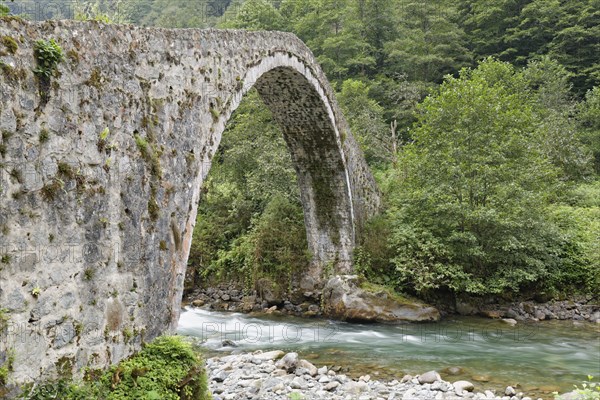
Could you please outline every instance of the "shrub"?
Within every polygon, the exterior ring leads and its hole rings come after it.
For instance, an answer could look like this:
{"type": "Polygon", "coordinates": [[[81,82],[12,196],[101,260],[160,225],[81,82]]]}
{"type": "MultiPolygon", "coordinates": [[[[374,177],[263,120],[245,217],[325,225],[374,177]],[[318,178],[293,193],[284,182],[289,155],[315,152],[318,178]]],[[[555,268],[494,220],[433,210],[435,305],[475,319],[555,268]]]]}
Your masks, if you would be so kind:
{"type": "Polygon", "coordinates": [[[207,378],[202,360],[189,343],[176,336],[162,336],[145,346],[139,353],[111,367],[98,375],[98,371],[88,371],[84,382],[75,382],[63,379],[55,382],[49,382],[24,391],[20,398],[35,400],[57,399],[68,400],[98,399],[117,400],[151,399],[162,400],[208,400],[212,398],[208,390],[207,378]]]}

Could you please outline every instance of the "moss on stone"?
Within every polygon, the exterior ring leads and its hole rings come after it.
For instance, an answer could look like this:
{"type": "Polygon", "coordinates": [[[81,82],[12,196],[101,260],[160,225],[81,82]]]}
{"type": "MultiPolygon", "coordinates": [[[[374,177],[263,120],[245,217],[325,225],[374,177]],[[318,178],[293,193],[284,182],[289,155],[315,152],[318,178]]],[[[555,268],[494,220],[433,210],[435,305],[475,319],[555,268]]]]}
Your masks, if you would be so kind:
{"type": "Polygon", "coordinates": [[[101,70],[97,67],[93,69],[89,78],[85,83],[88,85],[93,87],[100,91],[104,85],[105,79],[102,75],[101,70]]]}
{"type": "Polygon", "coordinates": [[[39,143],[42,144],[46,143],[49,139],[50,134],[48,130],[44,128],[43,130],[42,128],[39,134],[39,143]]]}
{"type": "Polygon", "coordinates": [[[9,36],[3,36],[0,40],[4,46],[10,54],[15,54],[18,49],[18,45],[15,39],[9,36]]]}
{"type": "Polygon", "coordinates": [[[413,304],[417,301],[404,295],[397,292],[392,288],[388,286],[385,286],[372,283],[365,280],[360,281],[360,288],[369,293],[373,294],[377,296],[384,296],[400,304],[413,304]]]}
{"type": "Polygon", "coordinates": [[[64,186],[64,182],[57,178],[54,178],[51,183],[47,184],[41,188],[41,192],[44,199],[48,201],[53,201],[58,195],[60,191],[64,186]]]}

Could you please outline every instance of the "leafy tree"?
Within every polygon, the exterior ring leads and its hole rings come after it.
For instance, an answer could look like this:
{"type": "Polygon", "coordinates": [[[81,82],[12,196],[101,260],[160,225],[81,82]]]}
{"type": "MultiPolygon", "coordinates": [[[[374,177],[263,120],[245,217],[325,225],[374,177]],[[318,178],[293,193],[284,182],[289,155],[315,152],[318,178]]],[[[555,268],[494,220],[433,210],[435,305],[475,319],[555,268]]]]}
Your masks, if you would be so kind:
{"type": "Polygon", "coordinates": [[[343,82],[342,89],[338,97],[343,110],[352,128],[352,132],[356,136],[364,151],[366,159],[373,164],[387,161],[391,161],[394,156],[393,151],[393,145],[387,127],[383,118],[383,108],[368,96],[369,89],[366,84],[357,80],[349,79],[343,82]]]}
{"type": "Polygon", "coordinates": [[[351,75],[365,74],[372,70],[376,63],[373,46],[369,43],[362,33],[362,26],[349,6],[350,0],[283,0],[281,6],[282,14],[286,20],[290,21],[291,31],[297,34],[314,52],[319,62],[330,79],[340,81],[351,75]]]}
{"type": "Polygon", "coordinates": [[[230,28],[252,30],[283,30],[283,20],[279,11],[274,7],[272,3],[266,0],[246,0],[240,6],[236,3],[232,6],[238,11],[232,19],[227,18],[218,25],[222,28],[230,28]]]}
{"type": "Polygon", "coordinates": [[[561,239],[557,231],[546,222],[543,209],[553,189],[553,183],[559,173],[546,156],[536,136],[535,104],[530,95],[526,79],[508,64],[486,59],[476,70],[462,70],[459,78],[447,78],[438,91],[423,102],[417,126],[413,133],[414,143],[403,148],[402,163],[389,182],[393,207],[389,210],[389,217],[394,220],[390,241],[397,254],[393,259],[400,281],[422,293],[445,286],[457,292],[482,293],[501,293],[508,289],[517,290],[523,286],[546,278],[550,272],[561,268],[561,260],[553,249],[560,247],[561,239]]]}
{"type": "Polygon", "coordinates": [[[600,49],[600,4],[597,0],[562,1],[562,17],[557,26],[558,30],[550,45],[550,55],[555,58],[572,73],[572,82],[576,93],[581,96],[594,86],[600,85],[600,60],[598,56],[600,49]]]}
{"type": "Polygon", "coordinates": [[[471,66],[471,56],[466,47],[466,36],[460,27],[453,21],[456,11],[450,6],[443,3],[434,3],[423,0],[406,1],[400,9],[398,32],[394,39],[386,43],[385,51],[389,68],[407,75],[408,79],[412,81],[441,82],[444,75],[457,73],[462,66],[471,66]]]}
{"type": "Polygon", "coordinates": [[[246,277],[248,285],[261,274],[282,274],[298,268],[299,264],[308,262],[305,254],[307,246],[295,172],[281,132],[255,90],[250,90],[230,120],[214,159],[209,178],[204,185],[188,264],[196,268],[191,271],[190,279],[198,281],[207,276],[219,279],[246,277]]]}
{"type": "Polygon", "coordinates": [[[398,21],[395,17],[395,11],[398,5],[396,0],[357,0],[349,3],[350,16],[346,19],[357,22],[354,22],[355,28],[359,30],[360,36],[368,45],[371,50],[371,55],[375,61],[375,67],[380,70],[383,67],[386,56],[385,48],[385,43],[395,38],[398,34],[397,29],[398,21]]]}
{"type": "Polygon", "coordinates": [[[596,175],[600,175],[600,86],[597,86],[588,91],[585,97],[585,101],[581,102],[578,106],[578,110],[577,119],[579,128],[582,133],[582,141],[589,149],[593,156],[593,164],[596,175]]]}
{"type": "Polygon", "coordinates": [[[582,179],[590,175],[591,171],[591,162],[590,151],[582,145],[583,138],[574,118],[576,104],[571,91],[570,74],[565,67],[547,56],[543,56],[539,59],[530,61],[523,74],[530,88],[532,97],[535,101],[534,113],[539,121],[536,131],[536,135],[548,159],[562,171],[561,181],[568,183],[582,179]]]}
{"type": "Polygon", "coordinates": [[[460,0],[459,5],[460,15],[458,19],[459,23],[465,30],[469,38],[470,48],[477,58],[481,58],[493,55],[499,56],[509,47],[505,41],[507,34],[518,25],[520,12],[527,5],[533,0],[460,0]]]}

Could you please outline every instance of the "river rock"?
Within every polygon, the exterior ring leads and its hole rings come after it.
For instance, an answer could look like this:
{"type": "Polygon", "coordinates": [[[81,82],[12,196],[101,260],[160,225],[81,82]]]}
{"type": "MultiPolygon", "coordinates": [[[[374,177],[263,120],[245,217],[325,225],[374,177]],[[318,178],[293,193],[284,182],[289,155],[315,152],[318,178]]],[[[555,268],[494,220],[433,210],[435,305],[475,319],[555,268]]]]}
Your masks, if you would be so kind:
{"type": "Polygon", "coordinates": [[[502,314],[500,311],[496,310],[481,310],[479,313],[480,315],[488,318],[497,319],[501,318],[502,314]]]}
{"type": "Polygon", "coordinates": [[[213,380],[217,382],[223,382],[229,375],[230,374],[225,371],[222,370],[218,371],[210,378],[213,380]]]}
{"type": "Polygon", "coordinates": [[[291,353],[288,353],[281,359],[276,363],[276,367],[285,370],[289,372],[291,372],[297,367],[298,361],[298,354],[294,352],[289,352],[291,353]]]}
{"type": "Polygon", "coordinates": [[[515,319],[511,318],[503,318],[502,321],[503,322],[511,326],[513,326],[517,325],[517,321],[515,319]]]}
{"type": "Polygon", "coordinates": [[[192,302],[192,306],[197,307],[201,307],[205,304],[204,300],[198,299],[197,299],[192,302]]]}
{"type": "Polygon", "coordinates": [[[453,375],[451,376],[458,375],[464,373],[464,371],[461,367],[455,366],[450,366],[452,367],[447,367],[442,370],[442,372],[448,375],[453,375]]]}
{"type": "Polygon", "coordinates": [[[280,287],[274,282],[269,279],[265,278],[260,278],[256,283],[256,287],[260,296],[263,300],[267,302],[269,307],[279,304],[283,302],[282,295],[282,291],[280,287]]]}
{"type": "Polygon", "coordinates": [[[385,291],[371,292],[361,288],[358,277],[353,275],[335,276],[327,282],[323,290],[322,298],[324,305],[323,310],[325,315],[335,319],[368,322],[378,322],[391,323],[405,321],[419,322],[424,321],[436,321],[440,319],[440,313],[436,308],[417,301],[413,301],[396,296],[391,296],[385,291]]]}
{"type": "Polygon", "coordinates": [[[290,387],[293,389],[299,389],[303,390],[307,388],[308,386],[306,381],[301,377],[298,376],[294,378],[290,384],[290,387]]]}
{"type": "Polygon", "coordinates": [[[316,366],[313,365],[313,364],[306,360],[302,359],[297,363],[298,368],[302,368],[306,370],[308,374],[314,377],[318,374],[318,370],[316,366]]]}
{"type": "Polygon", "coordinates": [[[341,386],[340,389],[344,392],[352,394],[357,394],[366,391],[368,387],[367,383],[363,382],[348,381],[341,386]]]}
{"type": "Polygon", "coordinates": [[[458,314],[461,315],[473,315],[477,313],[477,308],[470,304],[465,302],[459,301],[458,302],[457,300],[455,309],[458,314]]]}
{"type": "Polygon", "coordinates": [[[429,371],[417,377],[420,384],[430,384],[437,381],[441,380],[440,374],[435,371],[429,371]]]}
{"type": "Polygon", "coordinates": [[[505,390],[505,395],[508,396],[512,396],[516,395],[516,390],[511,386],[507,386],[505,390]]]}
{"type": "Polygon", "coordinates": [[[275,360],[280,358],[285,354],[283,351],[279,350],[274,350],[276,351],[271,351],[262,353],[254,354],[254,357],[260,360],[266,361],[271,360],[275,360]]]}
{"type": "Polygon", "coordinates": [[[453,387],[454,387],[456,393],[460,395],[461,394],[465,391],[470,392],[474,391],[474,385],[470,382],[462,380],[453,383],[453,387]]]}

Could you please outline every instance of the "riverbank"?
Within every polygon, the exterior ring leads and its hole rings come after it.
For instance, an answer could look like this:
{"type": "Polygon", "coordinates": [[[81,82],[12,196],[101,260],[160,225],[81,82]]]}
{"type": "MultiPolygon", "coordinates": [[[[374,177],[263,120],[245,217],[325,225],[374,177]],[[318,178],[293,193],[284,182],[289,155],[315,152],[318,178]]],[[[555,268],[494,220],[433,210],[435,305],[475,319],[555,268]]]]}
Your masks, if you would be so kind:
{"type": "MultiPolygon", "coordinates": [[[[301,292],[291,296],[284,296],[267,291],[263,291],[260,295],[257,291],[245,291],[241,288],[234,285],[223,284],[216,287],[197,289],[184,296],[183,303],[213,311],[224,311],[250,313],[270,313],[296,316],[305,318],[322,317],[323,313],[320,291],[301,292]]],[[[530,300],[511,302],[504,302],[491,300],[483,301],[476,299],[468,299],[437,306],[443,316],[459,315],[468,316],[480,316],[493,319],[511,319],[519,321],[567,320],[600,323],[600,300],[590,296],[581,296],[568,300],[552,300],[544,302],[538,302],[530,300]]]]}
{"type": "Polygon", "coordinates": [[[443,380],[436,371],[430,371],[414,376],[408,375],[387,381],[373,379],[370,375],[364,375],[354,379],[327,366],[317,367],[307,360],[300,359],[297,353],[285,353],[279,350],[264,352],[259,350],[252,353],[230,355],[208,358],[206,363],[209,380],[209,386],[215,400],[263,399],[261,400],[282,399],[377,400],[381,399],[424,400],[460,400],[464,399],[485,400],[533,400],[542,398],[528,395],[508,385],[503,391],[496,389],[475,390],[475,384],[465,380],[449,381],[443,380]]]}

